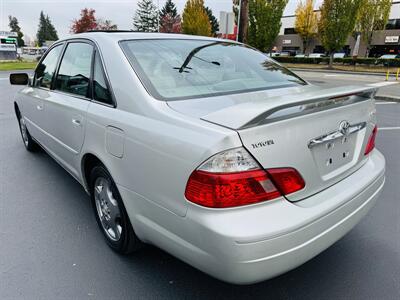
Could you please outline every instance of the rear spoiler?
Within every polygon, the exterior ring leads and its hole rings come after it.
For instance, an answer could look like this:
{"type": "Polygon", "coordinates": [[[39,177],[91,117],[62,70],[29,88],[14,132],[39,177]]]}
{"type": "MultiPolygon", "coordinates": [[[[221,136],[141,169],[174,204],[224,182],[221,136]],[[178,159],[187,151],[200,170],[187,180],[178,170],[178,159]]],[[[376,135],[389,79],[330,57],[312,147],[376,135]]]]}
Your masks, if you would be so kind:
{"type": "Polygon", "coordinates": [[[238,130],[252,127],[263,124],[270,123],[285,119],[299,116],[350,104],[369,100],[375,96],[377,88],[369,86],[347,86],[325,89],[321,89],[309,92],[290,95],[277,96],[269,98],[264,101],[245,102],[216,111],[202,117],[201,119],[213,123],[218,124],[231,129],[238,130]]]}

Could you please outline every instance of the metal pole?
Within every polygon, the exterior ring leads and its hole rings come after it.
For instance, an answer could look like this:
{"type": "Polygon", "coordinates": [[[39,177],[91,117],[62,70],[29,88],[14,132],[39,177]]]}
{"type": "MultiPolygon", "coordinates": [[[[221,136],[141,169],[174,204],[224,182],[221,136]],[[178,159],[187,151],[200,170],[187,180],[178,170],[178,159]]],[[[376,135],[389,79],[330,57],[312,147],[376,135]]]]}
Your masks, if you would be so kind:
{"type": "Polygon", "coordinates": [[[239,0],[239,8],[238,13],[237,28],[236,41],[240,40],[239,39],[240,22],[241,16],[241,6],[242,0],[239,0]]]}

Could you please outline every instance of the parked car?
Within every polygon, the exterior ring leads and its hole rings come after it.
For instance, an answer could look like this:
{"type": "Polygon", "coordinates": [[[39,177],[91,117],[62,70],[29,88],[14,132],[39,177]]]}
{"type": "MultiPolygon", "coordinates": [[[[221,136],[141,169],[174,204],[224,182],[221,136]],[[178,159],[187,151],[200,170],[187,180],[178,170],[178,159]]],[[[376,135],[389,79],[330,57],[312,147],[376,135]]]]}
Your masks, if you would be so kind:
{"type": "Polygon", "coordinates": [[[288,52],[273,52],[268,55],[271,57],[289,57],[290,55],[290,53],[288,52]]]}
{"type": "Polygon", "coordinates": [[[281,58],[283,55],[283,57],[287,57],[291,56],[291,53],[289,52],[281,52],[280,54],[281,58]]]}
{"type": "Polygon", "coordinates": [[[333,57],[336,58],[345,58],[346,57],[346,53],[335,53],[333,57]]]}
{"type": "Polygon", "coordinates": [[[28,151],[35,151],[40,145],[82,185],[90,196],[96,220],[109,246],[120,254],[132,253],[146,243],[155,245],[199,269],[222,280],[239,284],[255,283],[278,275],[302,264],[327,248],[343,236],[364,217],[377,200],[384,184],[385,159],[375,147],[375,137],[377,133],[373,87],[347,86],[325,89],[314,86],[261,53],[239,43],[206,37],[167,34],[120,32],[94,32],[76,35],[53,44],[40,61],[31,79],[24,73],[10,74],[10,83],[26,86],[15,97],[15,111],[24,145],[28,151]]]}
{"type": "Polygon", "coordinates": [[[387,54],[385,55],[381,55],[383,56],[379,57],[375,64],[383,64],[383,66],[388,67],[392,66],[393,64],[394,63],[390,61],[394,59],[399,59],[400,57],[400,53],[399,55],[393,54],[387,54]]]}
{"type": "Polygon", "coordinates": [[[319,58],[326,57],[326,55],[322,53],[310,53],[309,56],[311,58],[319,58]]]}
{"type": "Polygon", "coordinates": [[[392,54],[385,54],[387,55],[383,55],[378,58],[380,59],[393,59],[400,58],[400,55],[392,54]]]}

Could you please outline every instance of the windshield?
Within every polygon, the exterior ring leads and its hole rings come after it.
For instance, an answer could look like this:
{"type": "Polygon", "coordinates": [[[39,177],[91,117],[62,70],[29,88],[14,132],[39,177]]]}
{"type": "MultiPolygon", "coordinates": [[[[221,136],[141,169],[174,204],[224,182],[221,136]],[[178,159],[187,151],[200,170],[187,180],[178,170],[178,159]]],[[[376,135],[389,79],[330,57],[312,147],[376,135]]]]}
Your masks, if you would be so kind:
{"type": "Polygon", "coordinates": [[[121,45],[127,57],[144,85],[152,96],[160,100],[177,100],[240,93],[306,84],[303,80],[285,68],[274,62],[265,55],[248,47],[238,44],[220,41],[213,41],[166,39],[157,39],[153,40],[136,40],[122,41],[121,45]]]}

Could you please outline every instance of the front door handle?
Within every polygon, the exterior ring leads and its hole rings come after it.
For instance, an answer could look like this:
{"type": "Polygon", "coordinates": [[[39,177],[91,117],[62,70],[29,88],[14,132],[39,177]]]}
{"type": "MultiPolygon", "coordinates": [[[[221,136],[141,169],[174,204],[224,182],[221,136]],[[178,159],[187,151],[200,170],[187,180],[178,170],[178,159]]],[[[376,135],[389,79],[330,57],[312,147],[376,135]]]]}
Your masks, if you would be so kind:
{"type": "Polygon", "coordinates": [[[43,109],[43,105],[38,104],[37,107],[36,105],[37,110],[42,111],[43,109]]]}
{"type": "Polygon", "coordinates": [[[80,126],[79,127],[83,124],[81,124],[81,120],[77,119],[72,119],[72,123],[76,126],[80,126]]]}

